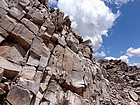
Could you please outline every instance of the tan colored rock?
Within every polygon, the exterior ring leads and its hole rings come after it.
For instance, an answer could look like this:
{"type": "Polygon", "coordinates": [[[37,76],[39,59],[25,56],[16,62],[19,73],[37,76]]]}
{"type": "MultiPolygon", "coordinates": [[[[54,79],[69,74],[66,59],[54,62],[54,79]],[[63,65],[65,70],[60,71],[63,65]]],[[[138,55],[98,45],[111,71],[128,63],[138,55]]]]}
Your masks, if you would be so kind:
{"type": "Polygon", "coordinates": [[[41,105],[39,104],[43,97],[43,95],[39,90],[38,93],[37,93],[34,105],[41,105]]]}
{"type": "MultiPolygon", "coordinates": [[[[39,67],[44,68],[47,66],[50,56],[51,55],[47,56],[49,57],[41,56],[39,64],[39,67]]],[[[39,68],[38,67],[38,69],[39,69],[39,68]]]]}
{"type": "Polygon", "coordinates": [[[31,0],[19,0],[19,4],[25,7],[28,5],[29,5],[30,1],[31,0]]]}
{"type": "Polygon", "coordinates": [[[40,83],[42,79],[43,75],[43,72],[41,71],[37,71],[34,77],[34,81],[40,83]]]}
{"type": "Polygon", "coordinates": [[[39,30],[38,26],[37,26],[32,22],[29,20],[25,18],[24,18],[21,20],[23,24],[25,24],[26,27],[36,35],[37,35],[39,30]]]}
{"type": "Polygon", "coordinates": [[[129,94],[133,100],[137,101],[139,97],[134,91],[129,91],[129,94]]]}
{"type": "Polygon", "coordinates": [[[107,86],[106,85],[105,81],[104,81],[102,82],[101,83],[102,93],[103,99],[104,97],[104,102],[107,103],[111,102],[110,101],[110,97],[107,86]]]}
{"type": "Polygon", "coordinates": [[[51,39],[53,42],[57,42],[58,41],[59,35],[54,33],[51,37],[51,39]]]}
{"type": "Polygon", "coordinates": [[[4,16],[0,19],[0,25],[1,27],[9,32],[11,32],[14,28],[17,23],[16,20],[6,15],[4,16]]]}
{"type": "Polygon", "coordinates": [[[10,15],[18,20],[19,20],[24,17],[25,13],[24,15],[24,12],[19,10],[18,8],[13,7],[9,9],[8,12],[10,15]]]}
{"type": "Polygon", "coordinates": [[[2,68],[0,68],[0,83],[2,79],[2,78],[4,74],[4,69],[2,68]]]}
{"type": "Polygon", "coordinates": [[[4,29],[0,27],[0,36],[4,38],[5,38],[9,35],[4,29]]]}
{"type": "Polygon", "coordinates": [[[54,56],[51,56],[49,63],[49,65],[57,66],[58,67],[62,67],[63,56],[64,52],[64,48],[62,46],[58,45],[54,48],[53,55],[54,56]]]}
{"type": "Polygon", "coordinates": [[[58,84],[54,81],[52,81],[49,85],[46,92],[45,91],[44,98],[48,101],[49,101],[51,105],[63,104],[64,100],[64,93],[62,89],[59,85],[60,84],[58,84]]]}
{"type": "Polygon", "coordinates": [[[63,66],[64,70],[68,71],[72,71],[73,67],[74,63],[73,65],[74,61],[73,63],[73,53],[69,48],[65,48],[64,58],[63,62],[63,66]]]}
{"type": "Polygon", "coordinates": [[[15,77],[21,70],[21,67],[19,65],[15,65],[12,63],[8,61],[4,58],[0,56],[0,67],[4,69],[4,76],[11,78],[15,77]]]}
{"type": "Polygon", "coordinates": [[[41,102],[40,105],[48,105],[50,103],[47,101],[43,101],[45,102],[41,102]]]}
{"type": "Polygon", "coordinates": [[[43,93],[47,88],[48,83],[40,83],[40,88],[43,93]]]}
{"type": "Polygon", "coordinates": [[[130,103],[130,105],[138,105],[138,103],[134,101],[132,101],[128,103],[130,103]]]}
{"type": "MultiPolygon", "coordinates": [[[[71,74],[71,82],[72,86],[76,87],[77,88],[85,87],[85,81],[83,80],[84,76],[84,72],[72,71],[71,74]]],[[[81,93],[82,93],[82,92],[81,91],[81,93]]]]}
{"type": "Polygon", "coordinates": [[[11,39],[12,37],[14,41],[20,44],[23,48],[28,49],[30,46],[34,37],[36,36],[23,25],[19,23],[18,23],[15,27],[13,31],[12,32],[11,39]]]}
{"type": "Polygon", "coordinates": [[[6,93],[1,87],[0,89],[0,95],[4,95],[2,94],[6,93]]]}
{"type": "Polygon", "coordinates": [[[46,27],[47,28],[47,32],[52,35],[54,33],[55,29],[55,27],[51,20],[48,18],[46,18],[45,21],[42,26],[46,27]]]}
{"type": "Polygon", "coordinates": [[[23,57],[26,53],[26,52],[21,46],[14,44],[7,44],[3,46],[0,46],[0,56],[4,57],[6,59],[18,64],[21,64],[22,60],[23,62],[23,57]]]}
{"type": "Polygon", "coordinates": [[[47,47],[51,50],[49,51],[53,51],[54,47],[55,46],[51,43],[48,43],[47,47]]]}
{"type": "Polygon", "coordinates": [[[5,91],[9,91],[11,89],[10,82],[4,82],[5,87],[4,88],[5,91]]]}
{"type": "Polygon", "coordinates": [[[0,43],[5,40],[5,39],[1,34],[0,37],[0,43]]]}
{"type": "Polygon", "coordinates": [[[0,3],[0,8],[3,8],[4,10],[8,10],[8,5],[5,0],[1,0],[0,3]]]}
{"type": "Polygon", "coordinates": [[[37,67],[39,64],[39,58],[35,57],[34,55],[30,55],[26,64],[28,65],[37,67]]]}
{"type": "Polygon", "coordinates": [[[31,66],[24,66],[20,75],[22,76],[22,78],[26,79],[33,80],[36,73],[36,68],[31,66]]]}
{"type": "Polygon", "coordinates": [[[81,57],[76,54],[73,54],[73,68],[71,69],[78,71],[82,71],[83,65],[85,64],[82,64],[82,58],[79,58],[81,57]]]}
{"type": "MultiPolygon", "coordinates": [[[[3,8],[0,8],[0,16],[3,16],[7,14],[7,11],[3,8]]],[[[1,5],[5,6],[3,4],[2,1],[4,0],[1,0],[0,3],[1,3],[0,6],[1,7],[3,6],[1,5]]]]}
{"type": "Polygon", "coordinates": [[[18,82],[18,86],[20,86],[31,91],[36,95],[39,89],[39,85],[40,87],[39,83],[29,80],[21,78],[20,79],[18,82]]]}
{"type": "Polygon", "coordinates": [[[51,35],[46,32],[42,33],[39,33],[39,36],[44,40],[49,40],[51,37],[51,35]]]}
{"type": "Polygon", "coordinates": [[[43,14],[39,9],[35,8],[30,8],[28,14],[31,18],[32,17],[34,23],[41,25],[44,21],[44,20],[43,16],[44,18],[43,14]]]}
{"type": "Polygon", "coordinates": [[[31,99],[32,98],[30,92],[28,90],[18,86],[13,86],[11,90],[9,92],[7,96],[7,100],[13,105],[30,105],[31,99]]]}
{"type": "Polygon", "coordinates": [[[90,56],[92,53],[90,47],[86,46],[85,46],[83,55],[88,58],[90,58],[90,56]]]}
{"type": "Polygon", "coordinates": [[[89,105],[91,104],[87,101],[85,101],[87,100],[83,98],[74,93],[72,93],[72,92],[68,90],[65,94],[65,104],[68,105],[89,105]]]}
{"type": "Polygon", "coordinates": [[[62,45],[62,46],[66,46],[66,44],[65,37],[63,35],[62,37],[58,39],[58,43],[62,45]]]}
{"type": "Polygon", "coordinates": [[[41,55],[45,57],[49,57],[50,56],[50,52],[49,48],[47,48],[45,44],[44,44],[42,39],[38,37],[36,39],[35,37],[31,46],[30,51],[34,53],[35,56],[41,57],[41,55]]]}

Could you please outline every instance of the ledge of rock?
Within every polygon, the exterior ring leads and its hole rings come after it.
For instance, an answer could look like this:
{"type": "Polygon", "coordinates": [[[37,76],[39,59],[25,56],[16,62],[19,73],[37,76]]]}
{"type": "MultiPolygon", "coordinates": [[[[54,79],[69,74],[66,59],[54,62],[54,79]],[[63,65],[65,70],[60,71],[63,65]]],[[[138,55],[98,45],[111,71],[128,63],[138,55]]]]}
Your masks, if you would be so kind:
{"type": "Polygon", "coordinates": [[[106,60],[102,59],[98,61],[91,57],[92,52],[93,53],[90,40],[83,41],[82,37],[76,32],[71,28],[71,22],[68,16],[64,17],[64,13],[57,9],[49,8],[47,4],[47,0],[0,0],[0,104],[3,105],[140,105],[140,68],[133,66],[128,66],[126,63],[119,60],[106,60]]]}

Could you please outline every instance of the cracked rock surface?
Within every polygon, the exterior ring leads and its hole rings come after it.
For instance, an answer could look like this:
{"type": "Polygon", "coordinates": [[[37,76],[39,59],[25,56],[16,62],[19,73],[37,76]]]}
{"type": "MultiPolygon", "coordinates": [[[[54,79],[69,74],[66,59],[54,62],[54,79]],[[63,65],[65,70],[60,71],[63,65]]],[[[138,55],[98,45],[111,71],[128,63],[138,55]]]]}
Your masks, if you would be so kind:
{"type": "Polygon", "coordinates": [[[68,16],[64,17],[64,13],[58,9],[49,8],[47,5],[47,0],[0,0],[0,105],[140,105],[140,68],[133,66],[129,66],[125,63],[119,60],[106,60],[102,59],[98,61],[91,57],[92,51],[91,41],[89,40],[83,41],[82,37],[74,31],[71,27],[71,22],[68,16]]]}

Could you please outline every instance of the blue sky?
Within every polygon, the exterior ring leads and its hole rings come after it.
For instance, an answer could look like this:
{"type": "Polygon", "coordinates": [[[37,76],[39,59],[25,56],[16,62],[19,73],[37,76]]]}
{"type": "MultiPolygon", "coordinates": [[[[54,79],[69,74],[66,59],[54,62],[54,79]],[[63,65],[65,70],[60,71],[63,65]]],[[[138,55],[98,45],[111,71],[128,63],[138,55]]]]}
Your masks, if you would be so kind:
{"type": "MultiPolygon", "coordinates": [[[[121,7],[120,8],[121,14],[116,21],[116,23],[109,32],[109,37],[104,37],[103,40],[103,44],[106,54],[106,56],[111,56],[117,58],[118,58],[123,55],[125,55],[128,48],[132,47],[136,49],[140,47],[140,1],[138,0],[139,1],[129,2],[121,7]]],[[[129,58],[129,59],[131,63],[135,63],[135,62],[139,63],[140,62],[140,58],[139,56],[135,56],[131,58],[129,58]]]]}
{"type": "Polygon", "coordinates": [[[84,39],[88,39],[89,38],[91,39],[93,43],[93,47],[95,50],[94,54],[97,59],[101,58],[112,59],[121,59],[129,64],[134,65],[132,64],[140,65],[140,28],[140,0],[76,0],[78,1],[73,0],[49,0],[49,5],[54,7],[56,5],[64,12],[68,15],[70,15],[72,22],[73,22],[72,27],[82,35],[84,39]]]}

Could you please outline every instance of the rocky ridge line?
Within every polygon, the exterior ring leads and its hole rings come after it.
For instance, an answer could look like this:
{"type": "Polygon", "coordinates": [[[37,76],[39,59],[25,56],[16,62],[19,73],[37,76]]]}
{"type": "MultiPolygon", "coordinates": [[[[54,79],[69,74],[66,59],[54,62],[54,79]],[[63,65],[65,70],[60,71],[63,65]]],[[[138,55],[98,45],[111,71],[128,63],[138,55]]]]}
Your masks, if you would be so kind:
{"type": "Polygon", "coordinates": [[[122,61],[111,61],[101,60],[97,62],[92,59],[91,53],[92,55],[91,40],[84,41],[79,34],[74,31],[71,27],[71,22],[68,16],[64,17],[64,13],[57,9],[49,8],[47,5],[47,0],[1,0],[0,3],[0,82],[0,103],[3,105],[139,105],[140,101],[139,94],[140,96],[139,81],[139,68],[135,67],[130,67],[122,61]]]}

